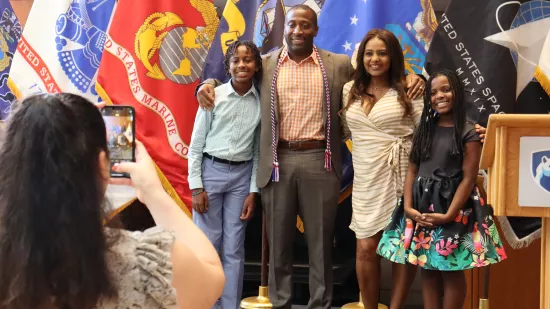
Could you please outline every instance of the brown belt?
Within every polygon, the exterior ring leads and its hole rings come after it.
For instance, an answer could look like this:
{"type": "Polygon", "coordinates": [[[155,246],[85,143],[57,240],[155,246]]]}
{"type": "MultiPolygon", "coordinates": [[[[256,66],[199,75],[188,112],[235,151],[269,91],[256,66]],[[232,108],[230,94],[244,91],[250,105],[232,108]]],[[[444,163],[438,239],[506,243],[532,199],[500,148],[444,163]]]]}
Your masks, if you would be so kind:
{"type": "Polygon", "coordinates": [[[322,149],[326,147],[326,141],[324,140],[310,140],[306,141],[294,141],[290,142],[286,141],[279,141],[278,146],[279,148],[291,150],[303,150],[318,149],[322,149]]]}

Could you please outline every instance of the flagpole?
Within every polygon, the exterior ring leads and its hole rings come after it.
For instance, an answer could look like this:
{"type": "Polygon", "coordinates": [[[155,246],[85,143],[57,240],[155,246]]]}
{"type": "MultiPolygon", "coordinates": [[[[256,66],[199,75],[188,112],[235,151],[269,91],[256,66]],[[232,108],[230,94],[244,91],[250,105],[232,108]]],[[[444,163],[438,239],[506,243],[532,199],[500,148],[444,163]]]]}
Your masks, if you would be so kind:
{"type": "Polygon", "coordinates": [[[489,309],[489,287],[490,269],[491,265],[487,265],[484,269],[484,276],[483,281],[484,279],[483,286],[481,296],[479,300],[479,304],[478,308],[481,309],[489,309]]]}
{"type": "MultiPolygon", "coordinates": [[[[489,309],[489,293],[490,271],[490,265],[488,265],[484,267],[483,278],[483,284],[478,306],[479,309],[489,309]]],[[[486,188],[487,190],[486,182],[488,178],[487,174],[484,170],[480,170],[477,179],[477,187],[481,189],[481,194],[486,201],[487,197],[486,188]]]]}
{"type": "Polygon", "coordinates": [[[242,300],[240,307],[243,309],[263,309],[272,308],[272,304],[270,302],[268,298],[268,268],[269,250],[269,246],[267,238],[266,225],[266,217],[265,212],[262,208],[262,244],[261,267],[261,280],[259,290],[259,295],[256,297],[249,297],[242,300]]]}

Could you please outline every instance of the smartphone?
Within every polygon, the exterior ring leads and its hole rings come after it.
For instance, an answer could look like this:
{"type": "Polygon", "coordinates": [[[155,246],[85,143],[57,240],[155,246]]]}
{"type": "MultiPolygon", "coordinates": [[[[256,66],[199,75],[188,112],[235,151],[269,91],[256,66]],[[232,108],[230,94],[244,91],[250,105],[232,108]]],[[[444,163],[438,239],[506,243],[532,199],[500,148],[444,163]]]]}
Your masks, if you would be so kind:
{"type": "Polygon", "coordinates": [[[106,126],[107,140],[111,165],[111,177],[124,177],[129,178],[129,174],[112,171],[112,166],[117,163],[124,162],[135,162],[135,111],[133,107],[129,106],[120,106],[110,105],[104,107],[101,111],[106,126]]]}

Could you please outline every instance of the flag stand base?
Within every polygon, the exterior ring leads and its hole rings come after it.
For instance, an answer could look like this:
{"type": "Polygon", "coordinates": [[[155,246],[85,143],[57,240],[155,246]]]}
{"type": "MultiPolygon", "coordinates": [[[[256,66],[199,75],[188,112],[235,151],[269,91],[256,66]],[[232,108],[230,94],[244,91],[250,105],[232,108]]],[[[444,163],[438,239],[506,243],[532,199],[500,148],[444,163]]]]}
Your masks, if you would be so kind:
{"type": "Polygon", "coordinates": [[[478,308],[481,309],[489,309],[489,300],[487,299],[479,299],[479,304],[478,308]]]}
{"type": "Polygon", "coordinates": [[[261,282],[259,288],[259,295],[256,297],[250,297],[246,298],[241,301],[240,306],[243,309],[265,309],[273,307],[268,297],[268,270],[269,250],[266,227],[266,218],[265,211],[262,211],[262,245],[261,268],[261,282]]]}
{"type": "Polygon", "coordinates": [[[241,301],[241,305],[240,305],[242,309],[249,309],[272,308],[272,304],[270,302],[268,298],[268,287],[264,286],[260,286],[259,289],[259,295],[256,297],[252,297],[246,298],[241,301]]]}
{"type": "MultiPolygon", "coordinates": [[[[360,294],[359,297],[359,302],[351,303],[345,305],[340,308],[342,309],[363,309],[365,308],[362,302],[362,298],[360,294]]],[[[382,304],[378,304],[378,309],[388,309],[388,307],[386,305],[382,304]]]]}

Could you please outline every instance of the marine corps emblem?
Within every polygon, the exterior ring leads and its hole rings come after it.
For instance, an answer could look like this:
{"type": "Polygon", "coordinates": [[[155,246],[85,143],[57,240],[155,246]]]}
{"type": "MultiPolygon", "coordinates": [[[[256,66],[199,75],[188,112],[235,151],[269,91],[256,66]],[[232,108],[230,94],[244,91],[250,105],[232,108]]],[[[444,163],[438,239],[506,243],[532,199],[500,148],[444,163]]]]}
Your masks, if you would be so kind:
{"type": "Polygon", "coordinates": [[[219,23],[215,7],[212,3],[206,0],[190,0],[190,4],[203,16],[206,27],[191,28],[184,26],[184,22],[177,14],[170,12],[162,13],[158,12],[150,15],[136,32],[134,43],[134,51],[137,57],[143,64],[147,71],[146,75],[151,78],[159,80],[167,79],[180,84],[191,84],[200,78],[205,60],[219,23]]]}

